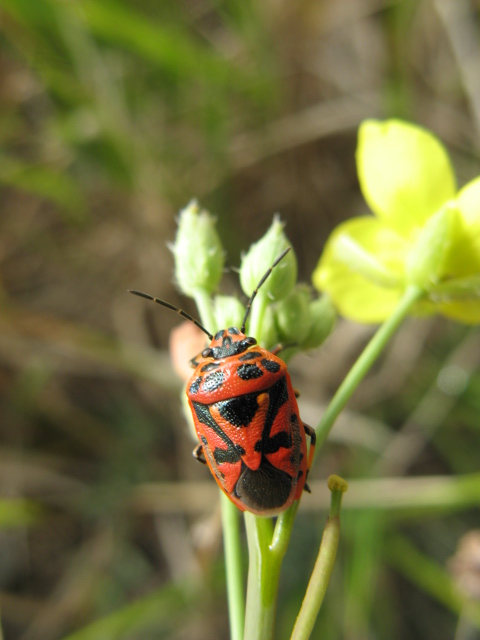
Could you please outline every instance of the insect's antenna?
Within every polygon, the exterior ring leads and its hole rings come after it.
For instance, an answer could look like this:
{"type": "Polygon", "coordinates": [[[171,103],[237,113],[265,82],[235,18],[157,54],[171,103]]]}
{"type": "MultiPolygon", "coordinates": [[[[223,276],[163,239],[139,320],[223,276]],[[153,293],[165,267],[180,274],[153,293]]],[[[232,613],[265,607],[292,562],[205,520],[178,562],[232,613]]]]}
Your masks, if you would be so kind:
{"type": "Polygon", "coordinates": [[[213,339],[213,335],[194,318],[182,309],[178,308],[167,302],[161,299],[157,298],[145,293],[138,291],[129,289],[128,292],[137,296],[150,300],[178,313],[181,316],[185,318],[190,321],[203,331],[209,338],[211,340],[213,339]]]}
{"type": "Polygon", "coordinates": [[[263,276],[259,282],[257,286],[253,292],[246,306],[246,310],[241,329],[240,330],[243,334],[245,331],[246,323],[251,310],[252,304],[260,288],[264,283],[271,273],[275,267],[285,256],[291,249],[291,247],[288,247],[276,258],[274,262],[268,270],[263,276]]]}

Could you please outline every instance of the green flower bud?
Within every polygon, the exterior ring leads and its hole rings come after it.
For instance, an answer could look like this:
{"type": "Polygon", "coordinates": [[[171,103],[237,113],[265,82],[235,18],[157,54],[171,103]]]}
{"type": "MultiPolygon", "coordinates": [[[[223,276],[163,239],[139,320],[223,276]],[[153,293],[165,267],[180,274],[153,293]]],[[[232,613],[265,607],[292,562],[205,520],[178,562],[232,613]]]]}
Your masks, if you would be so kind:
{"type": "Polygon", "coordinates": [[[314,349],[320,346],[332,331],[334,327],[336,319],[336,312],[328,294],[323,296],[310,302],[309,307],[309,312],[311,320],[311,326],[309,331],[305,338],[300,344],[302,350],[307,350],[314,349]]]}
{"type": "Polygon", "coordinates": [[[309,288],[305,285],[298,285],[286,298],[276,305],[275,312],[275,321],[280,340],[284,344],[288,344],[295,343],[299,346],[310,331],[311,325],[311,319],[309,311],[310,299],[310,295],[309,288]]]}
{"type": "Polygon", "coordinates": [[[245,308],[239,300],[232,296],[216,296],[214,300],[214,314],[216,322],[216,328],[221,329],[231,327],[240,327],[245,313],[245,308]]]}
{"type": "Polygon", "coordinates": [[[215,228],[215,219],[206,211],[199,208],[197,202],[193,200],[180,212],[177,233],[173,249],[175,260],[175,276],[179,287],[183,293],[191,297],[200,290],[204,291],[210,294],[217,288],[223,272],[224,256],[222,245],[215,228]]]}
{"type": "MultiPolygon", "coordinates": [[[[272,224],[267,232],[257,243],[253,244],[248,252],[243,258],[240,271],[240,280],[243,291],[247,296],[251,296],[264,274],[269,270],[276,259],[290,244],[283,230],[284,225],[275,217],[272,224]]],[[[260,289],[260,294],[266,296],[275,301],[285,298],[295,285],[297,274],[297,261],[292,249],[273,270],[260,289]]]]}
{"type": "Polygon", "coordinates": [[[265,311],[262,321],[261,330],[261,335],[253,337],[259,340],[260,344],[268,349],[270,349],[277,345],[281,342],[276,326],[273,307],[269,306],[265,311]]]}
{"type": "Polygon", "coordinates": [[[452,203],[448,203],[427,220],[420,232],[406,259],[406,279],[407,283],[416,285],[426,291],[433,285],[437,283],[442,276],[442,268],[451,245],[455,231],[455,226],[458,221],[458,211],[452,203]]]}

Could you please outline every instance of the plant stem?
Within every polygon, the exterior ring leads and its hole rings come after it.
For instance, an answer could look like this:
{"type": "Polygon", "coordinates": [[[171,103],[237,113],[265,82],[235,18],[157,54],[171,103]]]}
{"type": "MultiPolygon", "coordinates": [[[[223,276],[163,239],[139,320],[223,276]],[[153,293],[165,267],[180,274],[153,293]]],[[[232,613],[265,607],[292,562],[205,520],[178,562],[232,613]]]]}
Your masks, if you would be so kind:
{"type": "Polygon", "coordinates": [[[239,525],[240,521],[239,512],[237,508],[222,491],[221,494],[221,500],[222,522],[224,541],[224,549],[226,569],[227,593],[228,605],[230,621],[230,634],[231,640],[243,640],[244,627],[245,605],[242,565],[241,545],[239,525]]]}
{"type": "Polygon", "coordinates": [[[194,294],[194,299],[199,312],[202,324],[211,332],[215,334],[217,328],[211,299],[208,293],[202,289],[198,289],[194,294]]]}
{"type": "Polygon", "coordinates": [[[249,553],[249,568],[247,588],[247,595],[245,625],[245,640],[272,640],[274,631],[277,595],[278,591],[281,562],[270,549],[273,532],[272,519],[255,516],[245,511],[245,520],[249,553]]]}
{"type": "Polygon", "coordinates": [[[312,631],[328,585],[335,560],[340,534],[340,511],[342,497],[347,488],[347,483],[336,476],[330,476],[329,481],[329,487],[331,491],[331,506],[329,516],[323,534],[319,552],[307,589],[303,602],[292,633],[291,640],[308,640],[312,631]]]}
{"type": "Polygon", "coordinates": [[[407,287],[395,310],[374,335],[341,384],[328,406],[316,429],[317,435],[316,455],[327,437],[336,419],[358,386],[408,313],[414,304],[423,294],[423,289],[412,285],[407,287]]]}
{"type": "Polygon", "coordinates": [[[248,327],[248,335],[253,336],[261,343],[262,335],[262,325],[265,312],[269,303],[269,300],[265,294],[260,290],[257,295],[251,309],[248,327]]]}
{"type": "MultiPolygon", "coordinates": [[[[221,505],[224,546],[227,594],[230,624],[230,634],[231,640],[242,640],[243,636],[245,611],[242,552],[240,538],[240,522],[239,513],[236,507],[221,491],[221,505]]],[[[210,296],[204,290],[197,290],[194,297],[202,322],[211,331],[216,332],[216,324],[210,296]]]]}

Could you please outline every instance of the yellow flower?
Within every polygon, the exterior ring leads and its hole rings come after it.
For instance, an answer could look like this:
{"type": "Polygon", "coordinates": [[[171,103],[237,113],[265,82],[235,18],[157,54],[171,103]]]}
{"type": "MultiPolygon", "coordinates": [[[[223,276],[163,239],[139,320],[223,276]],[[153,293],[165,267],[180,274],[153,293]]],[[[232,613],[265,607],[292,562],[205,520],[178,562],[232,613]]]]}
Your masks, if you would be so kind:
{"type": "Polygon", "coordinates": [[[392,314],[406,287],[413,284],[421,288],[424,294],[414,309],[419,313],[438,313],[472,325],[480,320],[480,177],[469,183],[457,193],[455,177],[446,149],[435,136],[423,128],[397,120],[380,121],[368,120],[360,126],[356,159],[361,190],[374,215],[361,216],[342,223],[332,232],[313,276],[314,285],[320,290],[327,292],[340,312],[348,318],[362,322],[381,322],[392,314]]]}

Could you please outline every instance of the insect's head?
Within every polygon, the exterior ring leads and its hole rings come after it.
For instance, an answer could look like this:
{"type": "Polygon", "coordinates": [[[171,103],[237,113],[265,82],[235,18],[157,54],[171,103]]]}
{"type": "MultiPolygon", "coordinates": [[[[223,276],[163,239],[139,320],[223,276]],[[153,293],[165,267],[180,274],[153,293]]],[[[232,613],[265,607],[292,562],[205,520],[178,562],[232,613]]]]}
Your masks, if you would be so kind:
{"type": "Polygon", "coordinates": [[[230,328],[218,331],[213,338],[209,346],[202,353],[202,357],[209,358],[220,359],[245,352],[248,348],[258,343],[255,338],[246,336],[245,334],[235,327],[230,328]]]}

